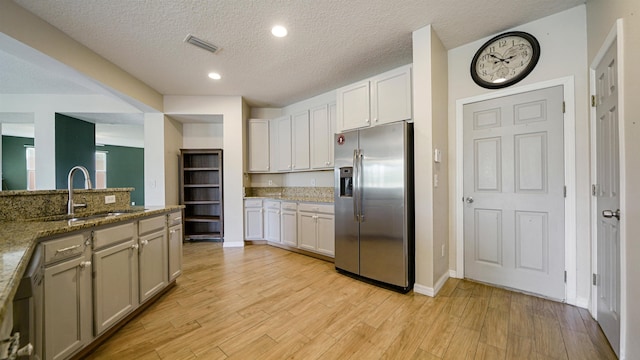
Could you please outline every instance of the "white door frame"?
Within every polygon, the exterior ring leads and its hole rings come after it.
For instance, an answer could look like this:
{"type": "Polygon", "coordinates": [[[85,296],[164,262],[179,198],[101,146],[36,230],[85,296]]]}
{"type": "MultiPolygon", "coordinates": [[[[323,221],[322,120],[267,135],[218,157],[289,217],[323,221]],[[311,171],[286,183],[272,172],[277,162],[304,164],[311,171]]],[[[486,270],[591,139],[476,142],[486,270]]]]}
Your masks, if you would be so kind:
{"type": "MultiPolygon", "coordinates": [[[[590,81],[590,95],[596,94],[596,67],[600,62],[613,42],[617,42],[617,55],[618,109],[620,184],[620,210],[623,215],[626,211],[626,193],[625,168],[624,113],[624,93],[623,20],[618,18],[590,65],[589,71],[590,81]]],[[[626,297],[627,280],[626,267],[626,228],[624,224],[625,218],[621,216],[620,223],[620,323],[620,359],[625,359],[626,329],[626,310],[627,306],[626,297]]],[[[597,216],[597,198],[591,197],[591,265],[592,274],[597,271],[597,216]]],[[[591,158],[590,162],[591,172],[591,183],[595,184],[597,178],[596,149],[596,127],[597,119],[595,107],[591,107],[590,115],[591,149],[591,158]]],[[[591,302],[589,310],[592,316],[597,320],[597,287],[591,282],[591,302]]]]}
{"type": "Polygon", "coordinates": [[[565,106],[564,123],[564,162],[565,166],[564,175],[567,191],[565,201],[565,268],[567,272],[565,300],[568,304],[576,305],[577,297],[577,264],[576,259],[577,255],[576,240],[576,176],[575,172],[576,166],[575,143],[575,107],[574,76],[565,77],[507,89],[467,98],[456,100],[456,122],[455,126],[456,146],[456,177],[454,214],[455,218],[454,236],[456,241],[456,272],[454,277],[464,278],[464,244],[463,221],[463,205],[462,198],[464,193],[463,186],[463,108],[465,104],[497,98],[561,85],[563,89],[565,106]]]}

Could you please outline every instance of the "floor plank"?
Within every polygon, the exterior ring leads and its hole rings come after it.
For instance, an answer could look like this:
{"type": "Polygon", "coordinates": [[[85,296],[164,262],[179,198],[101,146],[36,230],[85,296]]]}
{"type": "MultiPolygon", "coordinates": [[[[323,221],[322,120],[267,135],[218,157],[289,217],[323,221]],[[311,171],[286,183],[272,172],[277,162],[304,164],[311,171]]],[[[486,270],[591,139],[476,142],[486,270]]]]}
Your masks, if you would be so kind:
{"type": "Polygon", "coordinates": [[[338,274],[331,263],[266,245],[250,245],[243,248],[223,248],[220,243],[196,242],[184,244],[183,275],[178,278],[177,285],[98,347],[87,359],[260,359],[490,359],[616,359],[597,323],[586,310],[560,303],[460,279],[448,279],[435,299],[414,293],[400,294],[338,274]]]}

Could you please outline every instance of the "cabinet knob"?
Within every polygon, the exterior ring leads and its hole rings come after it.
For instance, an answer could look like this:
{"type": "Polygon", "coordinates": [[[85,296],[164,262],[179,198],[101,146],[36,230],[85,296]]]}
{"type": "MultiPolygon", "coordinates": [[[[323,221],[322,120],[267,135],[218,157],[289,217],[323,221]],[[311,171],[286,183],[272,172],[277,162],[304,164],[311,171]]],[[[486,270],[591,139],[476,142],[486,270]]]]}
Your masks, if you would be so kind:
{"type": "Polygon", "coordinates": [[[141,243],[140,244],[143,246],[147,245],[148,244],[148,240],[143,240],[139,242],[141,243]]]}
{"type": "Polygon", "coordinates": [[[81,269],[84,268],[91,266],[91,261],[82,261],[79,265],[79,266],[81,269]]]}
{"type": "Polygon", "coordinates": [[[374,122],[378,122],[378,119],[376,118],[374,118],[374,122]]]}
{"type": "Polygon", "coordinates": [[[137,244],[132,244],[130,248],[134,250],[135,250],[139,248],[139,245],[137,244]]]}
{"type": "Polygon", "coordinates": [[[368,123],[369,121],[368,117],[367,119],[364,120],[365,123],[368,123]]]}

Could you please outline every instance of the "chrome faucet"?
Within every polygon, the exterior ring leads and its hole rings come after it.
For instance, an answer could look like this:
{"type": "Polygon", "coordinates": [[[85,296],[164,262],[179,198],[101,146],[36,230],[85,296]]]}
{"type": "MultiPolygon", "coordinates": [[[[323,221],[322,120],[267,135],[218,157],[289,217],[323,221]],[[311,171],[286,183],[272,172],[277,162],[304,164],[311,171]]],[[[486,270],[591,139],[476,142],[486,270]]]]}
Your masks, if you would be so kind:
{"type": "Polygon", "coordinates": [[[79,170],[82,172],[85,178],[85,189],[91,189],[92,187],[89,172],[85,167],[81,166],[75,166],[69,171],[68,178],[68,193],[69,191],[68,200],[68,215],[73,215],[75,208],[81,207],[86,208],[88,204],[78,204],[74,203],[73,198],[73,177],[76,171],[79,170]]]}

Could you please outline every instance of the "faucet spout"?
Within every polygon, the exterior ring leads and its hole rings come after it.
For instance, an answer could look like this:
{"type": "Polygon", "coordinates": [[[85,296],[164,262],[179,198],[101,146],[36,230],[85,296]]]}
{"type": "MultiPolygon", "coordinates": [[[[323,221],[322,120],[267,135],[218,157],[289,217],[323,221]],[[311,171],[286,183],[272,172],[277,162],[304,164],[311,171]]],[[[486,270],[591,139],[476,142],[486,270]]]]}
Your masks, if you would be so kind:
{"type": "Polygon", "coordinates": [[[67,211],[68,215],[73,215],[76,207],[85,207],[86,209],[87,204],[76,204],[73,199],[73,177],[76,172],[80,170],[83,174],[85,179],[85,189],[91,189],[92,187],[89,172],[85,167],[81,166],[75,166],[69,171],[68,178],[68,193],[69,191],[68,200],[68,204],[67,211]]]}

